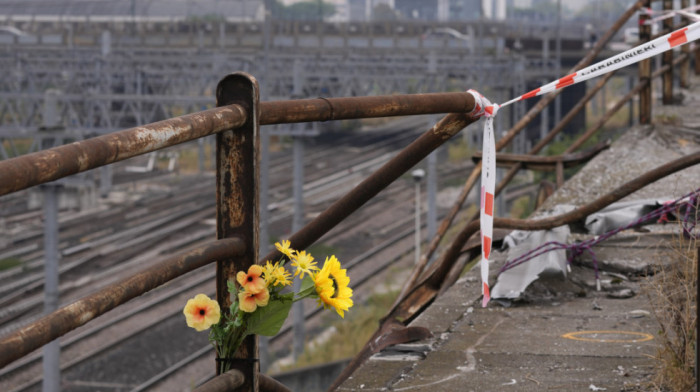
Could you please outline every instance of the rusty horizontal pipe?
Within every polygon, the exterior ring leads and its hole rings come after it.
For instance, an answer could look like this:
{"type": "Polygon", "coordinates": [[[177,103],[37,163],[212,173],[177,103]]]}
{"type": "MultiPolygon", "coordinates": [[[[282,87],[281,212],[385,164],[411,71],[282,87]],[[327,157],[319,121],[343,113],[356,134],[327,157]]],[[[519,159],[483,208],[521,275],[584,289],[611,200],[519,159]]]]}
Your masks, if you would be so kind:
{"type": "Polygon", "coordinates": [[[0,340],[0,368],[1,368],[40,347],[116,307],[179,276],[220,259],[240,255],[245,251],[245,243],[236,237],[211,242],[207,245],[170,257],[120,282],[111,285],[97,292],[82,298],[24,327],[0,340]]]}
{"type": "MultiPolygon", "coordinates": [[[[498,167],[511,167],[515,165],[521,166],[526,169],[544,171],[554,171],[559,162],[563,163],[563,167],[567,168],[580,165],[586,162],[605,149],[609,148],[609,143],[602,143],[589,151],[574,153],[570,153],[554,156],[543,156],[523,154],[502,153],[500,152],[496,154],[496,162],[498,167]]],[[[482,157],[482,153],[478,151],[472,156],[472,160],[476,163],[481,161],[482,157]]]]}
{"type": "MultiPolygon", "coordinates": [[[[689,167],[700,163],[700,151],[682,157],[653,169],[609,192],[590,203],[564,214],[536,220],[528,220],[504,218],[494,218],[494,228],[502,228],[532,231],[537,230],[547,230],[583,219],[587,216],[664,177],[689,167]]],[[[444,254],[434,270],[426,280],[433,286],[438,287],[460,254],[462,248],[473,234],[479,230],[479,220],[474,220],[464,227],[444,254]]]]}
{"type": "MultiPolygon", "coordinates": [[[[429,305],[443,288],[442,285],[449,283],[448,276],[454,264],[462,253],[463,247],[479,229],[481,222],[477,219],[468,223],[458,235],[447,250],[428,272],[427,276],[421,279],[389,312],[382,320],[378,329],[351,362],[334,382],[329,391],[335,390],[365,361],[374,353],[373,346],[387,334],[409,323],[429,305]]],[[[689,167],[700,163],[700,151],[667,163],[652,170],[626,183],[609,193],[584,206],[578,208],[568,213],[538,220],[529,220],[498,218],[494,218],[494,229],[547,230],[583,219],[587,216],[662,178],[689,167]]]]}
{"type": "MultiPolygon", "coordinates": [[[[193,392],[227,392],[232,391],[242,386],[245,380],[244,375],[240,370],[233,369],[216,376],[210,380],[196,388],[193,392]]],[[[259,381],[259,388],[260,392],[290,392],[292,391],[283,384],[271,377],[260,372],[258,375],[259,381]]]]}
{"type": "MultiPolygon", "coordinates": [[[[444,117],[429,130],[422,135],[340,199],[334,203],[317,217],[291,236],[289,240],[294,249],[304,249],[315,242],[348,216],[418,163],[434,150],[475,120],[462,113],[451,113],[444,117]]],[[[274,260],[282,256],[278,251],[274,250],[259,261],[274,260]]],[[[474,105],[473,96],[468,95],[466,110],[470,112],[474,105]]]]}
{"type": "Polygon", "coordinates": [[[246,121],[245,110],[236,104],[186,115],[112,133],[21,156],[0,162],[0,196],[109,164],[216,133],[224,130],[238,127],[246,121]]]}
{"type": "Polygon", "coordinates": [[[292,391],[283,384],[275,379],[267,375],[261,373],[258,375],[259,379],[259,388],[260,392],[290,392],[292,391]]]}
{"type": "Polygon", "coordinates": [[[330,98],[303,99],[297,100],[265,102],[260,102],[260,125],[321,121],[412,115],[448,113],[461,113],[470,111],[473,106],[471,95],[465,92],[447,93],[409,94],[361,97],[330,98]]]}
{"type": "MultiPolygon", "coordinates": [[[[667,163],[649,171],[591,202],[572,211],[561,215],[535,220],[529,220],[502,218],[494,218],[493,224],[495,229],[514,229],[531,231],[538,230],[547,230],[583,219],[587,216],[662,178],[694,165],[700,164],[700,151],[667,163]]],[[[459,232],[448,249],[421,280],[389,313],[383,320],[381,329],[386,325],[400,321],[403,325],[408,323],[427,306],[431,303],[449,281],[447,277],[461,254],[463,247],[475,233],[479,232],[480,222],[478,219],[470,222],[459,232]]]]}
{"type": "MultiPolygon", "coordinates": [[[[140,155],[241,126],[246,122],[245,109],[238,105],[228,105],[125,130],[14,158],[0,162],[0,196],[140,155]]],[[[260,106],[260,125],[287,123],[442,113],[462,113],[471,111],[474,99],[466,92],[451,93],[410,94],[383,96],[339,98],[325,98],[262,102],[260,106]]]]}
{"type": "Polygon", "coordinates": [[[236,369],[232,369],[211,379],[194,390],[193,392],[226,392],[233,391],[243,385],[245,378],[242,372],[236,369]]]}

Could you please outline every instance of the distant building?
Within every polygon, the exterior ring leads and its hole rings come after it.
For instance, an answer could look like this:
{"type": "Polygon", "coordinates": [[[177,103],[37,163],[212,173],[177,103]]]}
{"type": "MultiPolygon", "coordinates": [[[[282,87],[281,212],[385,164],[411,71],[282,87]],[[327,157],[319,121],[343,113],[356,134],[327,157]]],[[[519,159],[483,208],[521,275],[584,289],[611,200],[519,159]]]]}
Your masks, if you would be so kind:
{"type": "Polygon", "coordinates": [[[94,1],[56,0],[47,1],[43,0],[0,0],[0,17],[5,16],[20,15],[35,16],[39,15],[48,16],[78,16],[147,17],[185,18],[196,17],[221,17],[233,20],[262,20],[264,16],[264,0],[151,0],[147,1],[125,0],[94,1]]]}
{"type": "Polygon", "coordinates": [[[449,0],[449,15],[448,20],[470,20],[479,19],[482,15],[482,0],[449,0]]]}
{"type": "Polygon", "coordinates": [[[440,21],[471,20],[478,19],[482,17],[490,19],[502,20],[507,18],[507,6],[513,4],[513,1],[526,2],[529,0],[395,0],[395,8],[400,14],[403,19],[413,19],[433,21],[440,21]]]}
{"type": "Polygon", "coordinates": [[[350,21],[364,21],[366,17],[366,0],[348,0],[348,17],[350,21]]]}
{"type": "Polygon", "coordinates": [[[506,19],[507,15],[506,0],[482,0],[482,10],[484,18],[488,19],[501,20],[506,19]]]}
{"type": "Polygon", "coordinates": [[[399,13],[402,19],[434,20],[438,20],[438,0],[395,0],[395,8],[399,13]]]}

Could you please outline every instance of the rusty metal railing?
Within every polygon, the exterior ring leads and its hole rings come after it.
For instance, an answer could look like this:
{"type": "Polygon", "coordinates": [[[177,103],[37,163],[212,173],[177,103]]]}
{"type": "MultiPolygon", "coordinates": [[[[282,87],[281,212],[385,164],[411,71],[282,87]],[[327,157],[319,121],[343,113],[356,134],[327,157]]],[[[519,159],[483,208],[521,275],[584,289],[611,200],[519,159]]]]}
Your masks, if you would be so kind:
{"type": "MultiPolygon", "coordinates": [[[[18,157],[0,162],[0,196],[140,155],[241,126],[247,119],[247,111],[237,103],[224,106],[125,130],[18,157]]],[[[261,102],[257,109],[260,113],[260,125],[411,115],[468,112],[473,108],[473,97],[466,93],[436,93],[430,94],[399,95],[366,97],[302,99],[285,101],[261,102]]]]}
{"type": "MultiPolygon", "coordinates": [[[[239,73],[223,78],[217,89],[217,108],[89,139],[0,162],[0,195],[6,194],[208,135],[217,134],[217,241],[188,252],[169,258],[123,281],[77,301],[52,313],[0,340],[0,368],[123,303],[185,273],[213,262],[217,263],[217,293],[223,309],[228,308],[225,282],[239,270],[257,261],[257,150],[258,126],[267,124],[443,113],[450,113],[356,188],[290,239],[294,246],[302,250],[345,218],[472,121],[465,113],[473,111],[474,101],[469,93],[451,93],[342,98],[325,98],[259,103],[257,81],[250,75],[239,73]]],[[[258,390],[261,385],[275,385],[264,379],[260,385],[257,362],[243,360],[241,368],[233,368],[243,374],[243,390],[258,390]]],[[[257,356],[256,337],[249,337],[237,355],[242,358],[257,356]]]]}
{"type": "MultiPolygon", "coordinates": [[[[323,98],[260,103],[256,79],[249,75],[238,73],[224,77],[217,88],[217,108],[130,129],[15,158],[0,162],[0,196],[84,171],[209,135],[217,134],[217,240],[201,247],[166,259],[146,270],[54,312],[0,340],[0,368],[123,303],[189,271],[216,262],[217,267],[217,296],[224,310],[229,308],[226,281],[251,264],[278,256],[275,251],[260,259],[257,244],[258,211],[257,198],[258,126],[272,124],[426,114],[449,113],[430,129],[316,218],[289,238],[295,249],[306,248],[474,120],[467,115],[474,107],[473,97],[466,93],[446,93],[344,98],[323,98]]],[[[458,255],[478,226],[478,221],[473,221],[464,227],[446,251],[429,271],[415,270],[405,291],[373,339],[386,345],[393,340],[386,337],[393,332],[415,337],[423,336],[422,331],[406,328],[406,322],[431,301],[449,280],[458,255]]],[[[663,175],[700,162],[700,154],[693,154],[668,164],[567,215],[538,221],[494,219],[494,227],[539,230],[559,225],[603,207],[663,175]]],[[[238,388],[249,391],[280,390],[284,387],[261,375],[256,361],[240,361],[231,372],[221,375],[198,390],[205,391],[238,388]]],[[[506,146],[558,93],[543,97],[498,143],[499,150],[506,146]]],[[[575,69],[589,64],[619,28],[645,1],[639,0],[614,25],[575,69]]],[[[529,154],[535,154],[549,142],[593,95],[592,91],[529,154]]],[[[257,358],[257,339],[252,335],[246,339],[236,358],[257,358]]],[[[455,216],[451,211],[423,259],[429,259],[455,216]]],[[[481,168],[478,164],[467,180],[463,191],[464,197],[452,208],[455,215],[474,184],[481,168]]],[[[629,95],[630,99],[651,83],[643,77],[629,95]]],[[[527,165],[523,159],[513,159],[512,173],[527,165]]],[[[660,75],[686,58],[678,58],[655,73],[660,75]]],[[[535,159],[530,161],[563,162],[568,156],[549,159],[535,159]]],[[[566,149],[569,154],[579,146],[578,142],[566,149]]],[[[581,143],[598,129],[583,134],[581,143]]],[[[593,90],[598,91],[609,78],[605,78],[593,90]]],[[[502,182],[497,192],[505,186],[502,182]]]]}

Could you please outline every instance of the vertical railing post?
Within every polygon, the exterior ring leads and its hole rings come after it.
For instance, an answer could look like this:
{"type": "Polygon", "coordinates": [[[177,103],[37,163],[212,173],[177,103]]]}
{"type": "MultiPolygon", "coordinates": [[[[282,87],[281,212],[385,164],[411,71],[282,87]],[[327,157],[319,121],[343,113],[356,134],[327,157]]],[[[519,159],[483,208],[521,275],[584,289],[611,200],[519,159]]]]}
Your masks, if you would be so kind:
{"type": "MultiPolygon", "coordinates": [[[[689,78],[690,60],[690,45],[682,45],[681,50],[682,54],[686,56],[684,60],[680,63],[679,70],[679,74],[680,84],[681,88],[689,88],[690,86],[689,78]]],[[[681,0],[680,8],[684,9],[688,8],[690,4],[689,0],[681,0]]],[[[682,15],[681,20],[682,24],[685,25],[689,24],[692,21],[688,18],[682,15]]]]}
{"type": "MultiPolygon", "coordinates": [[[[667,50],[662,55],[662,66],[670,65],[669,69],[663,74],[662,81],[662,101],[664,105],[669,105],[673,103],[673,84],[674,80],[673,57],[673,50],[667,50]]],[[[674,27],[674,17],[664,19],[663,23],[664,31],[667,33],[673,31],[674,27]]],[[[663,9],[667,11],[673,11],[673,0],[663,0],[663,9]]]]}
{"type": "MultiPolygon", "coordinates": [[[[695,75],[700,75],[700,50],[695,50],[695,52],[694,71],[695,75]]],[[[697,10],[696,13],[699,14],[700,14],[700,10],[697,10]]],[[[697,0],[696,0],[696,4],[698,3],[697,0]]]]}
{"type": "MultiPolygon", "coordinates": [[[[241,105],[247,112],[247,122],[239,128],[218,133],[216,154],[217,160],[217,239],[239,237],[245,241],[246,249],[244,256],[233,259],[217,260],[217,297],[223,312],[227,312],[231,302],[227,287],[227,280],[234,280],[237,271],[246,270],[258,260],[258,198],[259,96],[258,84],[255,78],[245,73],[236,73],[227,76],[220,81],[217,87],[217,106],[236,104],[241,105]]],[[[253,335],[247,337],[235,355],[231,368],[239,370],[244,374],[245,382],[240,391],[257,392],[259,367],[257,341],[257,336],[253,335]]]]}
{"type": "MultiPolygon", "coordinates": [[[[639,67],[638,65],[640,83],[646,83],[639,93],[640,97],[639,102],[639,124],[650,124],[652,108],[651,106],[652,98],[651,73],[651,59],[647,59],[639,62],[639,67]]],[[[651,0],[646,0],[643,5],[639,15],[639,42],[648,42],[651,36],[651,26],[646,23],[650,17],[647,11],[651,5],[651,0]]]]}

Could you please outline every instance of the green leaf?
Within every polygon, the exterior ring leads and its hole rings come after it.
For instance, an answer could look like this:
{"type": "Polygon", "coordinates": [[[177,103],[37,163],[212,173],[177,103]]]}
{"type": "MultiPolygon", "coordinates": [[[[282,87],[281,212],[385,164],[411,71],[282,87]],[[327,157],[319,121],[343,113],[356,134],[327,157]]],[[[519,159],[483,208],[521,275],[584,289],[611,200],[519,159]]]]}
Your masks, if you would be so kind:
{"type": "Polygon", "coordinates": [[[235,283],[231,280],[227,280],[227,284],[228,292],[231,294],[235,294],[237,291],[235,285],[235,283]]]}
{"type": "Polygon", "coordinates": [[[236,315],[237,311],[238,313],[239,306],[238,301],[234,301],[230,306],[229,311],[230,309],[230,315],[236,315]]]}
{"type": "Polygon", "coordinates": [[[266,307],[259,307],[249,316],[247,326],[246,334],[255,334],[267,336],[273,336],[278,333],[287,317],[294,301],[282,300],[278,300],[274,301],[270,301],[266,307]]]}
{"type": "Polygon", "coordinates": [[[297,296],[297,299],[305,298],[310,296],[316,294],[315,284],[313,280],[310,276],[306,276],[302,281],[301,287],[299,292],[297,296]]]}

